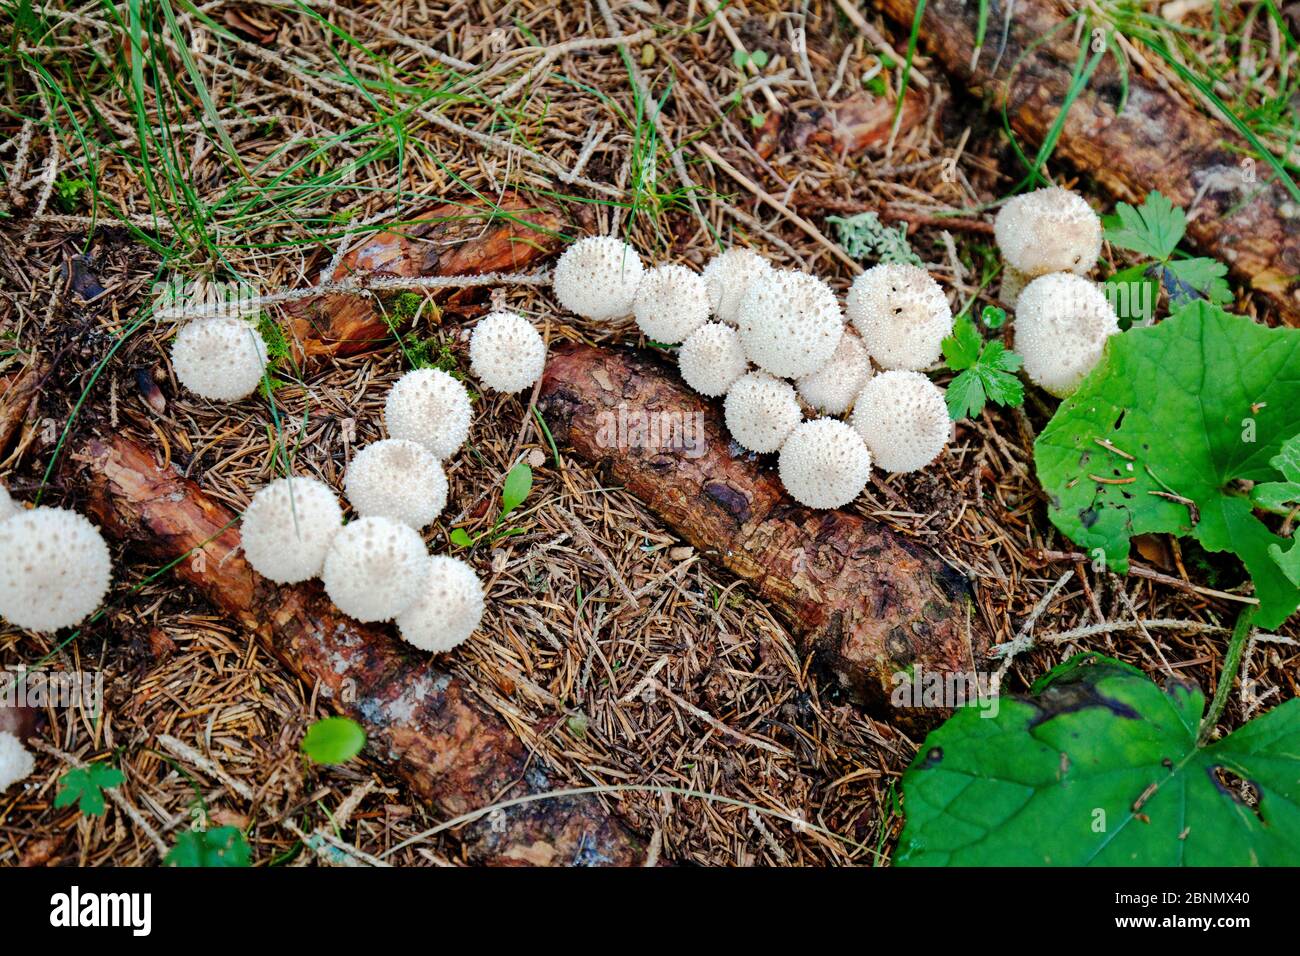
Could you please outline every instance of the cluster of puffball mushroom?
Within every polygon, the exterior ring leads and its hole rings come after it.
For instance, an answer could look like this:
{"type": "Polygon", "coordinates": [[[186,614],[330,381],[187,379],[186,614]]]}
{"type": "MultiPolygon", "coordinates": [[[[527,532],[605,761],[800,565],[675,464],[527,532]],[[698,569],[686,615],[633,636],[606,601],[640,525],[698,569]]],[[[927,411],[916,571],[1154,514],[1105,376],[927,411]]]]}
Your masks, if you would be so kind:
{"type": "Polygon", "coordinates": [[[571,245],[556,265],[553,288],[560,303],[572,312],[598,321],[632,315],[643,334],[656,342],[679,346],[679,371],[687,385],[706,397],[723,397],[726,425],[735,443],[755,453],[779,452],[778,472],[786,491],[807,507],[830,510],[853,501],[867,484],[872,466],[897,473],[922,469],[940,455],[952,430],[943,393],[920,371],[940,359],[942,341],[952,332],[953,317],[945,294],[925,270],[906,264],[879,264],[855,278],[842,311],[835,294],[823,280],[804,272],[774,269],[766,260],[744,248],[732,248],[711,260],[700,275],[676,263],[645,270],[635,250],[615,237],[589,237],[571,245]],[[816,413],[805,421],[804,405],[816,413]]]}

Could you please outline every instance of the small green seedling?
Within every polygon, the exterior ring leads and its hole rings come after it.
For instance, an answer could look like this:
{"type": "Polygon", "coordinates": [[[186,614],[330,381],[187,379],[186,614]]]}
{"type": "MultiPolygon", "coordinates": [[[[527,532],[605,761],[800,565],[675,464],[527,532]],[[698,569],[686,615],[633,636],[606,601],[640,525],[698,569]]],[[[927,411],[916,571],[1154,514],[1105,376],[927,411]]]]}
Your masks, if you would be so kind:
{"type": "Polygon", "coordinates": [[[251,865],[251,849],[242,831],[232,825],[200,830],[184,830],[179,833],[175,844],[164,858],[164,865],[173,867],[204,868],[247,867],[251,865]]]}
{"type": "MultiPolygon", "coordinates": [[[[1001,406],[1018,407],[1024,402],[1024,387],[1016,374],[1022,363],[1021,357],[997,340],[984,342],[975,323],[964,314],[955,321],[953,334],[942,342],[947,367],[959,373],[948,386],[945,396],[951,418],[955,421],[980,415],[988,399],[1001,406]]],[[[984,310],[983,323],[991,328],[998,328],[1005,320],[1005,311],[990,306],[984,310]]]]}
{"type": "Polygon", "coordinates": [[[107,763],[101,762],[91,764],[84,768],[70,770],[61,777],[59,790],[54,801],[54,807],[61,809],[76,804],[81,814],[88,816],[103,816],[105,811],[104,791],[118,786],[124,782],[125,778],[121,771],[107,763]]]}
{"type": "Polygon", "coordinates": [[[335,765],[344,763],[359,755],[366,742],[366,734],[359,724],[347,717],[328,717],[313,723],[308,729],[302,741],[302,749],[314,764],[335,765]]]}
{"type": "Polygon", "coordinates": [[[522,534],[524,529],[516,527],[505,529],[501,527],[506,518],[522,504],[531,492],[533,477],[531,466],[521,461],[514,466],[506,476],[501,493],[501,510],[491,529],[473,537],[462,528],[453,529],[449,537],[452,544],[462,548],[469,548],[485,537],[492,543],[502,538],[522,534]]]}
{"type": "Polygon", "coordinates": [[[761,49],[757,49],[752,52],[737,48],[733,53],[732,58],[733,65],[738,69],[744,71],[750,63],[758,70],[762,69],[769,63],[769,56],[767,52],[761,49]]]}

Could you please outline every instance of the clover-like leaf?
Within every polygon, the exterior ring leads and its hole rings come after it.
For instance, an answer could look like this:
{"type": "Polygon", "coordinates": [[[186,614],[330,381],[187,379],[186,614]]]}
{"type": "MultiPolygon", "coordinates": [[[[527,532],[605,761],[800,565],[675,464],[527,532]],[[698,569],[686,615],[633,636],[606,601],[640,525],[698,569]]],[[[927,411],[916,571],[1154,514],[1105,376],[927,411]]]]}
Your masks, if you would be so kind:
{"type": "Polygon", "coordinates": [[[1105,238],[1114,245],[1140,253],[1162,261],[1170,258],[1186,231],[1186,218],[1184,212],[1158,191],[1151,191],[1140,208],[1123,202],[1117,203],[1115,216],[1105,218],[1105,238]]]}
{"type": "Polygon", "coordinates": [[[61,777],[59,790],[54,801],[54,806],[61,809],[76,803],[80,812],[88,816],[102,816],[106,808],[103,791],[120,785],[126,779],[121,771],[107,763],[90,763],[84,768],[70,770],[61,777]]]}
{"type": "Polygon", "coordinates": [[[1298,608],[1300,591],[1270,554],[1271,545],[1288,546],[1255,515],[1251,498],[1236,487],[1239,480],[1266,481],[1277,476],[1270,462],[1286,440],[1300,432],[1300,403],[1296,399],[1296,382],[1300,380],[1300,330],[1267,328],[1202,301],[1182,309],[1158,325],[1130,330],[1109,340],[1102,362],[1060,407],[1035,444],[1037,474],[1048,496],[1050,519],[1063,533],[1090,552],[1101,548],[1113,571],[1126,572],[1131,537],[1151,532],[1194,536],[1207,551],[1236,553],[1251,575],[1260,604],[1257,624],[1274,628],[1298,608]]]}
{"type": "Polygon", "coordinates": [[[1079,655],[1044,677],[1030,698],[1000,698],[995,712],[986,702],[962,708],[928,737],[903,779],[905,821],[895,865],[1167,866],[1300,865],[1300,699],[1289,700],[1217,742],[1201,747],[1196,740],[1205,699],[1198,687],[1173,680],[1162,689],[1132,667],[1098,655],[1079,655]]]}
{"type": "Polygon", "coordinates": [[[1291,510],[1300,505],[1300,433],[1284,442],[1278,454],[1270,459],[1270,464],[1283,475],[1284,481],[1261,482],[1253,488],[1252,496],[1256,504],[1261,507],[1279,514],[1288,514],[1291,510]]]}
{"type": "Polygon", "coordinates": [[[1001,341],[984,342],[972,320],[963,315],[955,324],[952,335],[943,340],[942,347],[948,367],[962,372],[949,383],[945,397],[951,419],[958,420],[979,415],[988,399],[1000,405],[1019,406],[1024,398],[1023,385],[1014,373],[1021,367],[1022,358],[1006,348],[1001,341]]]}
{"type": "Polygon", "coordinates": [[[242,831],[232,825],[202,830],[185,830],[179,833],[176,843],[164,859],[164,865],[177,867],[204,868],[247,867],[251,861],[251,850],[242,831]]]}

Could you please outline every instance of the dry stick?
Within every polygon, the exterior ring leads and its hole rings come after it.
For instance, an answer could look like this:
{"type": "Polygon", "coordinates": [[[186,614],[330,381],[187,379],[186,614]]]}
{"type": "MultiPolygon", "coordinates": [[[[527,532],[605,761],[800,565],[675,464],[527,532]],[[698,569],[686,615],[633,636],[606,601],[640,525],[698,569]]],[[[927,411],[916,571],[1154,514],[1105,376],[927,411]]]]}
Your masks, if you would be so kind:
{"type": "Polygon", "coordinates": [[[1037,638],[1037,643],[1064,643],[1111,632],[1126,632],[1140,629],[1185,631],[1193,633],[1225,633],[1228,629],[1220,625],[1177,619],[1151,619],[1142,621],[1103,622],[1045,635],[1037,638]]]}
{"type": "Polygon", "coordinates": [[[596,49],[608,46],[624,46],[654,39],[655,31],[651,28],[646,28],[633,34],[627,35],[613,35],[606,37],[579,37],[544,48],[517,51],[521,53],[542,52],[542,58],[535,64],[520,78],[495,97],[496,103],[502,103],[512,98],[527,87],[557,59],[573,51],[596,49]]]}
{"type": "MultiPolygon", "coordinates": [[[[1260,601],[1256,598],[1195,585],[1181,579],[1155,571],[1130,560],[1128,567],[1128,574],[1173,587],[1183,591],[1245,604],[1257,605],[1260,601]]],[[[1044,549],[1035,549],[1029,553],[1044,562],[1054,562],[1069,561],[1073,563],[1086,563],[1092,560],[1088,555],[1081,553],[1063,552],[1044,549]]]]}
{"type": "Polygon", "coordinates": [[[789,751],[763,740],[749,736],[730,727],[712,715],[686,701],[657,679],[652,678],[651,683],[684,710],[720,732],[740,742],[768,752],[787,757],[792,756],[789,751]]]}

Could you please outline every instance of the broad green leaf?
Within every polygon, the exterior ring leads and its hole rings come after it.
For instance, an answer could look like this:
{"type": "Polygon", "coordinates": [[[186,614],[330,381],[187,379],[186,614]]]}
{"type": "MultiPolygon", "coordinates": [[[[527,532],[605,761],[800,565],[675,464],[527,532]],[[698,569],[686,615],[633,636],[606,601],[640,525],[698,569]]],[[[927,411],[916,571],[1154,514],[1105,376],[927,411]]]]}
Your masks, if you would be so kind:
{"type": "Polygon", "coordinates": [[[251,862],[251,851],[243,832],[231,825],[199,831],[185,830],[180,832],[174,845],[164,859],[164,865],[189,868],[248,867],[251,862]]]}
{"type": "Polygon", "coordinates": [[[526,462],[518,462],[507,475],[504,482],[501,496],[502,518],[514,511],[527,497],[531,490],[533,477],[531,467],[526,462]]]}
{"type": "Polygon", "coordinates": [[[474,541],[464,529],[460,528],[455,528],[450,532],[449,539],[452,544],[458,547],[467,548],[472,547],[474,541]]]}
{"type": "Polygon", "coordinates": [[[106,763],[91,763],[86,768],[69,770],[60,780],[60,788],[54,800],[54,806],[61,809],[76,803],[81,814],[89,816],[103,816],[106,806],[102,790],[119,786],[126,779],[120,770],[106,763]]]}
{"type": "Polygon", "coordinates": [[[1136,208],[1127,203],[1119,202],[1116,207],[1116,215],[1105,219],[1105,237],[1114,245],[1140,253],[1161,261],[1169,259],[1185,233],[1186,221],[1184,212],[1158,191],[1152,191],[1147,196],[1142,206],[1136,208]]]}
{"type": "Polygon", "coordinates": [[[928,736],[903,779],[905,821],[895,865],[984,866],[1219,866],[1300,864],[1300,700],[1291,699],[1218,741],[1202,748],[1196,742],[1205,699],[1198,687],[1172,680],[1162,689],[1126,664],[1089,654],[1090,661],[1071,659],[1038,684],[1033,698],[999,698],[996,713],[986,703],[963,708],[928,736]]]}
{"type": "Polygon", "coordinates": [[[1284,551],[1281,546],[1276,544],[1270,545],[1269,551],[1270,555],[1282,572],[1296,587],[1300,589],[1300,539],[1293,539],[1292,545],[1289,550],[1284,551]]]}
{"type": "Polygon", "coordinates": [[[1257,625],[1274,628],[1298,608],[1300,591],[1270,555],[1270,545],[1288,545],[1255,516],[1251,499],[1236,487],[1237,480],[1262,481],[1276,477],[1270,461],[1286,440],[1300,431],[1300,330],[1268,328],[1200,301],[1154,326],[1132,330],[1110,338],[1102,362],[1061,406],[1034,445],[1038,477],[1049,498],[1049,517],[1060,530],[1090,553],[1100,548],[1114,572],[1126,572],[1131,537],[1149,532],[1194,536],[1208,551],[1236,553],[1251,575],[1260,604],[1257,625]]]}
{"type": "Polygon", "coordinates": [[[344,717],[328,717],[313,723],[308,729],[302,741],[302,749],[314,763],[332,765],[344,763],[359,754],[366,742],[365,732],[355,721],[344,717]]]}

